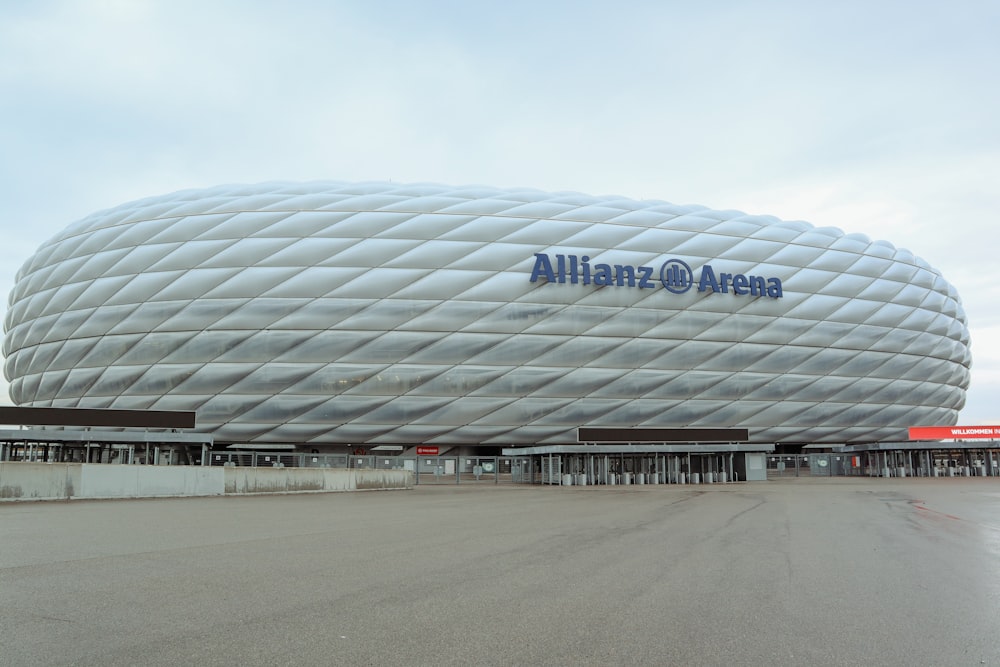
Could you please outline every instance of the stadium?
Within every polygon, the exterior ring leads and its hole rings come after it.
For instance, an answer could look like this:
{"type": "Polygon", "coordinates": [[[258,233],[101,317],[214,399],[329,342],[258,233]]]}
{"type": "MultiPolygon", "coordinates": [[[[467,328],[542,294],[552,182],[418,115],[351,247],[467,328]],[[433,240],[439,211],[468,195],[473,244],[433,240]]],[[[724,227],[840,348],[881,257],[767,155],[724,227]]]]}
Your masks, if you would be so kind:
{"type": "Polygon", "coordinates": [[[820,443],[844,445],[906,439],[908,427],[919,424],[954,425],[965,400],[971,359],[965,315],[956,289],[925,261],[887,242],[761,215],[568,192],[396,183],[282,182],[188,190],[136,201],[91,214],[42,245],[18,272],[5,322],[5,374],[17,406],[195,411],[198,433],[211,435],[216,447],[282,446],[305,452],[349,452],[357,448],[434,446],[466,453],[579,444],[581,429],[746,429],[746,446],[763,451],[820,443]]]}

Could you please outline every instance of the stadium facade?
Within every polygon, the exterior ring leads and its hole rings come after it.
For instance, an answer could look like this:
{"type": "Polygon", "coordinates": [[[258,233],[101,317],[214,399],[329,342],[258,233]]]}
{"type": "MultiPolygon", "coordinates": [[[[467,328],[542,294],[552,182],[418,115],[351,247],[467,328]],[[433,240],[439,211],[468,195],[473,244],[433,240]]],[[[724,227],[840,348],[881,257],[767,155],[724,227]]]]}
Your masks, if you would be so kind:
{"type": "Polygon", "coordinates": [[[969,381],[970,341],[959,295],[938,272],[906,250],[856,234],[737,212],[575,193],[416,184],[315,182],[220,186],[148,198],[92,214],[43,244],[18,272],[5,322],[5,373],[15,405],[197,411],[198,431],[214,435],[216,443],[285,443],[308,449],[382,445],[520,446],[576,443],[578,428],[747,428],[752,441],[774,443],[844,443],[905,439],[909,425],[956,423],[969,381]]]}

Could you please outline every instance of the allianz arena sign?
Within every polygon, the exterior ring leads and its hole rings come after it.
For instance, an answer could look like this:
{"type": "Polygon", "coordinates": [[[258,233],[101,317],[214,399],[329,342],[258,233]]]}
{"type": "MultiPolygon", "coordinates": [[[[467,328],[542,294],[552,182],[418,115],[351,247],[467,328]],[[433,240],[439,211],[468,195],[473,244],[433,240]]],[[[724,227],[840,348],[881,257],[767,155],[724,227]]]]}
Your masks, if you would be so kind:
{"type": "Polygon", "coordinates": [[[765,296],[777,299],[783,296],[782,284],[779,278],[716,271],[711,265],[705,264],[696,280],[692,267],[684,261],[676,258],[667,259],[658,267],[600,263],[591,264],[590,257],[558,254],[551,257],[546,253],[535,253],[535,258],[529,281],[533,283],[543,278],[549,283],[628,287],[646,289],[655,289],[659,286],[673,294],[682,294],[697,286],[697,292],[731,293],[737,296],[765,296]]]}

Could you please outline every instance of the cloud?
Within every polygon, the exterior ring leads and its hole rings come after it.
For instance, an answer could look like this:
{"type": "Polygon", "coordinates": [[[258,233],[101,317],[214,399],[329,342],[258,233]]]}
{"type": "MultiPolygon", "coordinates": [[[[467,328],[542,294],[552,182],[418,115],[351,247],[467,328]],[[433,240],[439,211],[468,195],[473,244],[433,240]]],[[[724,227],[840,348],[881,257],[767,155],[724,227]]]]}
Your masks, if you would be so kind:
{"type": "MultiPolygon", "coordinates": [[[[216,183],[317,179],[471,182],[651,198],[800,219],[888,240],[923,257],[957,286],[968,308],[976,352],[973,392],[1000,398],[987,380],[1000,363],[982,351],[1000,345],[994,306],[1000,296],[991,278],[1000,173],[1000,90],[994,84],[1000,46],[994,35],[1000,4],[980,1],[801,4],[786,1],[694,3],[654,2],[537,3],[521,0],[495,5],[459,2],[204,2],[200,1],[7,3],[0,11],[0,175],[6,190],[0,205],[0,222],[10,239],[0,265],[0,290],[9,291],[17,267],[38,245],[79,217],[135,198],[216,183]]],[[[976,399],[969,402],[983,416],[989,401],[976,399]]]]}

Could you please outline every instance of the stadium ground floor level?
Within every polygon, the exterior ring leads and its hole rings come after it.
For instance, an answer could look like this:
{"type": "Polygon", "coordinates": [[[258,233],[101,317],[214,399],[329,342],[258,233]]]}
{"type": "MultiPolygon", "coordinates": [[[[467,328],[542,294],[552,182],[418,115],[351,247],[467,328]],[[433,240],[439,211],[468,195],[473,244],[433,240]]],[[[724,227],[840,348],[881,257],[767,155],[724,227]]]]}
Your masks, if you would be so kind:
{"type": "Polygon", "coordinates": [[[432,455],[418,455],[416,447],[402,447],[362,453],[360,448],[333,453],[296,451],[289,444],[286,449],[218,448],[210,452],[209,465],[284,467],[403,468],[415,472],[415,484],[467,484],[612,485],[723,483],[810,476],[933,477],[1000,476],[1000,441],[974,443],[910,442],[844,446],[816,445],[805,454],[778,454],[770,444],[672,444],[564,445],[504,448],[500,451],[471,447],[435,447],[432,455]]]}
{"type": "Polygon", "coordinates": [[[795,455],[773,453],[768,458],[768,476],[845,476],[860,475],[876,477],[945,477],[1000,476],[1000,441],[925,442],[915,441],[859,444],[833,447],[810,445],[803,450],[812,453],[795,455]]]}
{"type": "Polygon", "coordinates": [[[417,484],[469,484],[615,485],[723,483],[810,476],[947,477],[1000,476],[1000,441],[870,443],[850,445],[807,444],[799,454],[782,453],[772,444],[707,444],[703,443],[635,444],[586,444],[499,448],[435,446],[388,446],[365,448],[342,445],[326,447],[309,445],[219,445],[206,435],[165,432],[62,431],[23,429],[0,431],[0,461],[65,462],[120,464],[407,469],[414,472],[417,484]]]}
{"type": "Polygon", "coordinates": [[[712,483],[734,481],[761,481],[766,479],[765,454],[775,448],[770,444],[718,444],[684,443],[644,444],[598,444],[556,445],[503,449],[504,456],[518,455],[528,460],[533,483],[570,485],[687,484],[712,483]]]}
{"type": "Polygon", "coordinates": [[[120,430],[89,429],[83,430],[52,430],[28,428],[24,429],[0,429],[0,461],[21,461],[55,463],[96,463],[174,465],[199,465],[206,459],[213,445],[213,438],[209,435],[178,431],[120,430]]]}

